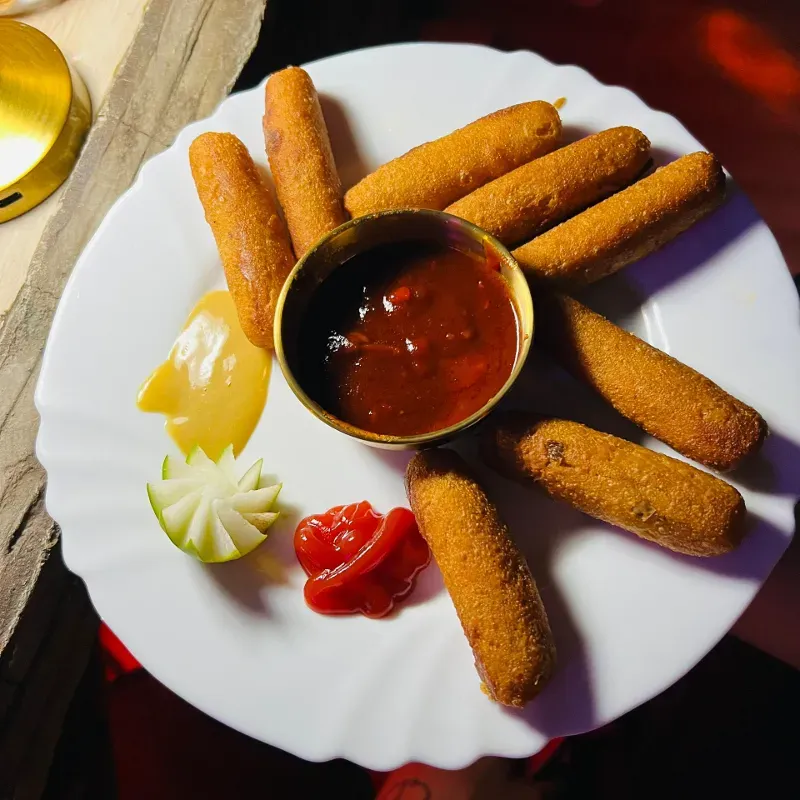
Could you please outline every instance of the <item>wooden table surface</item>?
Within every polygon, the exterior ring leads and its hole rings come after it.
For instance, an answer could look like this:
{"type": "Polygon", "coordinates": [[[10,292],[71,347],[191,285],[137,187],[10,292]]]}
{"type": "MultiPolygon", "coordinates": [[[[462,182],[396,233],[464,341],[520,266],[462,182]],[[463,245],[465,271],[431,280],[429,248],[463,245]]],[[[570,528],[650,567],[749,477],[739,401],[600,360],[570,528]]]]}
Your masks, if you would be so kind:
{"type": "MultiPolygon", "coordinates": [[[[130,45],[139,26],[147,0],[65,0],[58,5],[17,18],[21,21],[38,28],[54,41],[74,66],[87,86],[95,114],[107,92],[118,65],[130,45]]],[[[62,190],[59,190],[39,207],[16,219],[0,225],[0,321],[9,309],[21,287],[34,252],[46,224],[56,209],[62,190]]]]}

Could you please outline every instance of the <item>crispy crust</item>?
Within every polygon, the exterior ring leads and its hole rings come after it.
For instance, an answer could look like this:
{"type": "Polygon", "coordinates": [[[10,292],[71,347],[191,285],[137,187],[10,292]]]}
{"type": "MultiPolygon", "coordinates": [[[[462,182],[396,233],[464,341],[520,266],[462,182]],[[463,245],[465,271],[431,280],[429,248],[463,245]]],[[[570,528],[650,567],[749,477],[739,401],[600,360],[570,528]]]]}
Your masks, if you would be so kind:
{"type": "Polygon", "coordinates": [[[537,324],[540,340],[573,375],[589,384],[620,413],[657,438],[689,458],[718,470],[729,470],[760,447],[767,433],[767,425],[757,411],[730,395],[706,377],[612,323],[568,296],[555,294],[537,296],[537,324]]]}
{"type": "Polygon", "coordinates": [[[193,141],[189,149],[190,166],[200,200],[217,244],[229,289],[233,298],[242,329],[253,344],[269,349],[273,348],[273,329],[275,306],[284,281],[295,263],[285,227],[278,214],[276,205],[243,143],[231,133],[203,133],[193,141]]]}
{"type": "Polygon", "coordinates": [[[487,462],[507,477],[533,480],[553,498],[567,503],[589,515],[624,529],[676,552],[696,556],[721,555],[734,549],[741,541],[746,510],[743,499],[737,490],[720,479],[683,462],[571,421],[539,418],[525,413],[510,413],[493,419],[493,424],[486,427],[482,443],[483,455],[487,462]]]}
{"type": "Polygon", "coordinates": [[[345,193],[344,205],[353,218],[384,209],[402,208],[427,208],[440,210],[484,184],[529,161],[555,149],[561,136],[561,122],[557,111],[552,105],[543,101],[534,101],[509,107],[485,116],[441,138],[421,145],[380,167],[345,193]]]}
{"type": "Polygon", "coordinates": [[[521,166],[481,187],[444,210],[472,222],[495,236],[506,245],[513,245],[526,240],[570,216],[630,184],[645,169],[650,157],[650,142],[642,132],[632,127],[623,126],[607,130],[587,137],[521,166]]]}
{"type": "Polygon", "coordinates": [[[272,75],[266,83],[263,128],[267,153],[278,197],[286,219],[295,253],[298,259],[322,236],[346,221],[342,200],[342,188],[335,164],[328,133],[316,90],[308,74],[299,67],[288,67],[272,75]]]}
{"type": "Polygon", "coordinates": [[[532,280],[553,284],[563,288],[573,288],[588,284],[615,272],[653,252],[688,228],[719,205],[724,197],[725,184],[723,171],[714,156],[702,152],[684,156],[516,249],[513,254],[532,280]]]}
{"type": "Polygon", "coordinates": [[[491,698],[505,705],[521,707],[538,694],[551,675],[555,662],[555,650],[545,610],[526,561],[508,536],[508,532],[496,509],[459,456],[450,450],[430,450],[416,454],[409,464],[406,475],[407,495],[421,532],[430,546],[475,657],[476,667],[484,683],[484,689],[491,698]]]}

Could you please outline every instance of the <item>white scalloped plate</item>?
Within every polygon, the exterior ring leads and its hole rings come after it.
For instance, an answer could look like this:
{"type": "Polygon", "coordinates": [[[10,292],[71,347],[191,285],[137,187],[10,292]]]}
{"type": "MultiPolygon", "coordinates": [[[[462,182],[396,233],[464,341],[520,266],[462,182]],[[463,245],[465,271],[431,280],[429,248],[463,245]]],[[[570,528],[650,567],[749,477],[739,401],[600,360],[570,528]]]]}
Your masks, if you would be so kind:
{"type": "MultiPolygon", "coordinates": [[[[194,190],[187,162],[187,145],[203,130],[233,131],[263,164],[263,87],[226,99],[212,117],[187,127],[168,151],[151,160],[106,218],[72,273],[53,325],[35,400],[42,417],[37,452],[48,472],[47,507],[62,528],[65,560],[86,583],[99,614],[153,675],[192,704],[236,729],[311,760],[343,756],[370,768],[387,769],[412,759],[455,769],[486,753],[520,757],[538,750],[550,737],[580,732],[609,722],[674,683],[712,647],[745,608],[791,539],[800,465],[800,334],[795,290],[773,237],[742,194],[664,250],[596,288],[589,301],[762,410],[774,432],[761,457],[736,479],[752,514],[752,531],[739,552],[710,562],[676,557],[486,474],[486,480],[528,556],[550,613],[561,660],[556,678],[524,713],[509,713],[482,695],[470,651],[435,567],[428,570],[412,601],[391,619],[325,618],[306,609],[301,594],[303,575],[293,556],[290,539],[297,516],[366,497],[382,510],[405,502],[401,473],[406,459],[359,446],[317,422],[297,404],[276,366],[264,415],[244,454],[245,462],[263,455],[267,469],[284,480],[285,519],[264,547],[289,563],[289,583],[274,585],[258,571],[258,556],[208,569],[176,550],[159,528],[145,496],[145,482],[157,477],[164,452],[175,451],[158,416],[139,413],[134,402],[140,382],[164,358],[190,309],[205,291],[223,282],[216,251],[194,190]]],[[[475,46],[418,44],[365,50],[316,62],[307,67],[323,98],[339,168],[347,185],[391,157],[498,108],[526,100],[568,98],[562,113],[570,137],[624,123],[639,127],[652,139],[659,161],[701,148],[674,118],[651,110],[627,90],[602,85],[577,67],[556,66],[526,51],[506,54],[475,46]]],[[[637,433],[564,377],[534,364],[510,404],[532,403],[636,438],[637,433]]]]}

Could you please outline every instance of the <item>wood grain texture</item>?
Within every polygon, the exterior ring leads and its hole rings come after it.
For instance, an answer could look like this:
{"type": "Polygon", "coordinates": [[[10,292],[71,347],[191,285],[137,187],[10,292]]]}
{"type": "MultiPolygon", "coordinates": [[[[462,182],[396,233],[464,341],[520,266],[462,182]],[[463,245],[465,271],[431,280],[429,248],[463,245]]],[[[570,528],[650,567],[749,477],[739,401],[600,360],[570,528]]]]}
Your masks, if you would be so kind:
{"type": "MultiPolygon", "coordinates": [[[[150,0],[136,36],[115,77],[78,162],[43,233],[24,282],[0,329],[0,777],[0,797],[11,796],[7,787],[19,787],[19,797],[36,797],[39,783],[19,784],[40,751],[53,745],[46,740],[55,716],[62,713],[84,666],[90,640],[81,627],[96,628],[82,583],[67,573],[60,558],[53,555],[60,532],[43,508],[44,472],[33,454],[38,421],[32,400],[42,352],[59,297],[76,260],[112,203],[133,181],[143,161],[168,146],[184,125],[211,112],[230,90],[258,36],[266,0],[150,0]],[[47,675],[55,664],[58,673],[53,687],[46,689],[47,675]],[[63,626],[71,627],[74,635],[62,635],[63,626]]],[[[37,769],[48,760],[39,756],[37,769]]]]}
{"type": "MultiPolygon", "coordinates": [[[[19,20],[42,31],[54,41],[77,70],[88,89],[95,112],[102,103],[119,65],[138,29],[147,0],[69,0],[55,6],[24,15],[19,20]]],[[[32,257],[45,226],[57,208],[61,190],[30,212],[0,226],[0,317],[7,312],[23,283],[32,257]]]]}

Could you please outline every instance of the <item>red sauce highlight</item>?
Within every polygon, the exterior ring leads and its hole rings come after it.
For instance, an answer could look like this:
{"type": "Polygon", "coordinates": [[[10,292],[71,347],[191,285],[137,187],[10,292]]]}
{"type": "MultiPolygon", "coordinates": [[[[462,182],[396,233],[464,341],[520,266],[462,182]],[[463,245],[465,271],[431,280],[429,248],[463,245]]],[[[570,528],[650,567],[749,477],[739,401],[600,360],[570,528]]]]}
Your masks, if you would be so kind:
{"type": "Polygon", "coordinates": [[[413,514],[405,508],[394,508],[384,516],[377,513],[367,501],[349,505],[334,507],[324,514],[307,517],[298,524],[294,539],[295,551],[302,566],[309,576],[304,589],[305,602],[315,611],[325,614],[344,614],[361,613],[369,617],[381,617],[391,612],[396,604],[412,591],[418,574],[429,564],[431,555],[427,544],[420,534],[413,514]]]}
{"type": "Polygon", "coordinates": [[[304,321],[300,349],[301,381],[307,393],[326,410],[350,424],[377,434],[414,435],[442,429],[457,423],[479,410],[502,388],[514,367],[519,345],[517,312],[496,258],[476,258],[451,249],[412,243],[388,245],[360,254],[334,272],[313,295],[304,321]]]}

